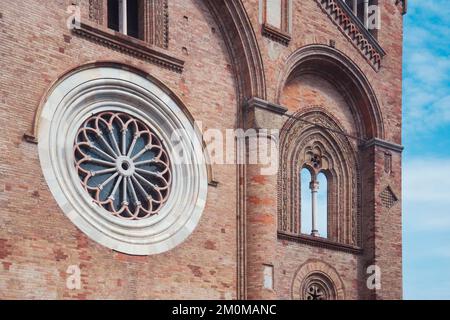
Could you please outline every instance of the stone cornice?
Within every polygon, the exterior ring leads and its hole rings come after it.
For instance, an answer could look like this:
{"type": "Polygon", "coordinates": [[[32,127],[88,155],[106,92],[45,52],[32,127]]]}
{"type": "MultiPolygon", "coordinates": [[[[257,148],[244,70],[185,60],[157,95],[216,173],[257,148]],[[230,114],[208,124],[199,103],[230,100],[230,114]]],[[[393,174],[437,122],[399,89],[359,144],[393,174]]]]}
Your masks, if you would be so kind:
{"type": "Polygon", "coordinates": [[[305,244],[316,247],[345,252],[353,254],[357,254],[359,255],[363,253],[363,249],[362,248],[346,244],[343,244],[328,240],[328,239],[306,235],[295,235],[287,234],[282,232],[278,232],[278,239],[293,242],[305,244]]]}
{"type": "Polygon", "coordinates": [[[349,8],[340,0],[315,0],[320,7],[337,26],[341,31],[353,44],[376,71],[378,71],[381,66],[381,60],[386,54],[373,36],[351,12],[349,8]]]}
{"type": "Polygon", "coordinates": [[[85,23],[81,23],[79,28],[73,29],[73,33],[89,40],[107,47],[149,62],[171,70],[180,73],[183,71],[184,63],[181,59],[174,57],[148,44],[141,40],[132,38],[114,31],[99,26],[95,26],[85,23]]]}
{"type": "Polygon", "coordinates": [[[280,105],[266,101],[262,99],[254,97],[248,100],[247,105],[248,109],[256,108],[265,110],[274,113],[282,115],[286,113],[288,109],[280,105]]]}
{"type": "Polygon", "coordinates": [[[374,146],[381,147],[395,152],[402,153],[404,149],[405,148],[401,145],[397,144],[387,141],[377,138],[375,138],[366,142],[362,147],[364,149],[374,146]]]}
{"type": "Polygon", "coordinates": [[[268,38],[272,40],[276,41],[286,46],[288,46],[290,41],[291,41],[291,36],[287,33],[284,32],[279,29],[272,26],[266,23],[265,22],[262,26],[262,34],[268,38]]]}

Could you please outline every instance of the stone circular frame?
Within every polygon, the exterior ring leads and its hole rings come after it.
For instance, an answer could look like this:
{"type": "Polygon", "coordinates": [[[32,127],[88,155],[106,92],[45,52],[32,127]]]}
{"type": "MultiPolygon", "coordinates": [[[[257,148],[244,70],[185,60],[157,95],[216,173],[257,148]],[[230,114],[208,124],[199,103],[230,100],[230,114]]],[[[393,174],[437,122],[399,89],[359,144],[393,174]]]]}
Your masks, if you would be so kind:
{"type": "Polygon", "coordinates": [[[300,293],[302,300],[336,300],[336,293],[335,288],[332,281],[328,277],[328,276],[320,272],[316,272],[309,275],[304,279],[300,293]]]}
{"type": "Polygon", "coordinates": [[[49,188],[63,212],[77,227],[95,241],[111,249],[128,254],[139,255],[157,254],[170,250],[184,241],[194,230],[200,219],[206,203],[208,185],[206,164],[204,159],[201,134],[190,120],[183,110],[169,94],[150,79],[127,70],[111,67],[97,67],[73,72],[57,83],[48,96],[39,117],[38,145],[40,161],[49,188]],[[94,202],[92,198],[82,185],[75,165],[74,144],[79,128],[91,117],[102,112],[124,113],[144,123],[161,141],[170,160],[171,180],[171,189],[166,200],[157,213],[143,219],[125,219],[113,215],[108,211],[94,202]]]}
{"type": "Polygon", "coordinates": [[[331,266],[319,260],[311,259],[300,266],[294,277],[291,288],[291,296],[293,300],[307,300],[309,295],[308,293],[308,289],[315,286],[320,288],[324,294],[321,299],[344,300],[345,298],[345,290],[343,282],[335,269],[331,266]]]}

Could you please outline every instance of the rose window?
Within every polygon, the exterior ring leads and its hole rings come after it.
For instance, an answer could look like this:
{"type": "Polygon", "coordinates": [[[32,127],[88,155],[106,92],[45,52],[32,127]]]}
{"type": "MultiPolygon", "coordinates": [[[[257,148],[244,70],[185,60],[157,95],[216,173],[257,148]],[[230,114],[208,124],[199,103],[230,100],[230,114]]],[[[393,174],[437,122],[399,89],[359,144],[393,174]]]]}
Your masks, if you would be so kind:
{"type": "Polygon", "coordinates": [[[302,296],[304,300],[332,300],[336,299],[336,291],[334,286],[327,276],[320,274],[316,273],[311,275],[304,281],[303,288],[303,292],[302,296]]]}
{"type": "Polygon", "coordinates": [[[306,291],[306,299],[309,300],[324,300],[325,296],[325,294],[321,286],[314,284],[313,284],[309,286],[306,291]]]}
{"type": "Polygon", "coordinates": [[[74,225],[92,240],[112,250],[133,255],[151,255],[169,251],[183,242],[197,227],[207,202],[208,184],[208,173],[203,151],[203,143],[201,134],[185,107],[164,85],[148,77],[122,67],[97,64],[84,67],[69,73],[57,82],[47,96],[39,116],[38,139],[39,158],[46,182],[61,210],[74,225]]]}
{"type": "Polygon", "coordinates": [[[161,141],[149,126],[129,114],[121,112],[105,112],[91,116],[86,120],[77,132],[74,145],[75,165],[83,187],[89,194],[95,203],[108,211],[115,216],[131,220],[139,220],[147,218],[158,213],[168,198],[170,191],[172,177],[169,157],[161,141]]]}

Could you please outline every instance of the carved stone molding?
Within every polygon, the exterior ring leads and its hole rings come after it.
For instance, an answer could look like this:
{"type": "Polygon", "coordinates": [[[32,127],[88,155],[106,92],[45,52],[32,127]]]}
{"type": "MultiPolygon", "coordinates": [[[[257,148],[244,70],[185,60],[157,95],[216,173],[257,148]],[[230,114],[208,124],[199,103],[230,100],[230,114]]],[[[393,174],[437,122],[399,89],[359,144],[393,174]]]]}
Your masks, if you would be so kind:
{"type": "Polygon", "coordinates": [[[320,7],[337,26],[340,30],[354,45],[377,72],[380,68],[382,59],[386,54],[377,41],[368,30],[364,28],[360,21],[350,13],[349,8],[339,0],[315,0],[320,7]]]}
{"type": "Polygon", "coordinates": [[[354,246],[337,243],[324,238],[321,238],[308,235],[300,235],[294,236],[286,233],[278,232],[277,236],[279,240],[283,240],[293,242],[304,244],[315,247],[327,249],[335,251],[339,251],[353,254],[357,254],[359,255],[363,253],[363,249],[357,246],[354,246]]]}
{"type": "Polygon", "coordinates": [[[182,73],[184,66],[184,61],[169,55],[165,52],[160,51],[153,47],[149,46],[146,42],[123,35],[117,32],[98,26],[94,26],[83,23],[81,23],[80,28],[74,28],[73,33],[94,42],[117,51],[124,53],[174,71],[178,73],[182,73]]]}
{"type": "Polygon", "coordinates": [[[94,66],[79,70],[59,79],[47,97],[39,116],[38,139],[39,158],[48,187],[62,210],[73,223],[91,239],[113,250],[132,255],[145,255],[158,254],[169,250],[182,243],[194,230],[201,218],[207,198],[207,171],[203,154],[202,136],[192,128],[191,115],[185,113],[186,107],[179,104],[175,94],[149,77],[121,68],[107,66],[99,67],[94,66]],[[169,184],[150,182],[148,173],[144,179],[142,164],[151,159],[146,157],[153,157],[151,161],[163,160],[166,166],[159,169],[167,183],[174,177],[179,177],[176,184],[170,183],[170,192],[163,191],[169,184]],[[174,152],[174,142],[166,138],[180,128],[180,139],[177,144],[192,162],[182,166],[172,165],[180,155],[174,152]],[[118,200],[121,189],[117,192],[120,183],[125,177],[127,190],[115,206],[104,206],[106,202],[118,200]],[[113,174],[101,183],[85,180],[85,172],[88,176],[113,174]],[[97,165],[110,163],[114,159],[113,168],[103,170],[97,165]],[[111,184],[114,177],[118,177],[113,188],[111,184]],[[98,189],[94,194],[90,192],[95,185],[98,189]],[[108,184],[111,189],[101,194],[108,184]],[[104,141],[98,145],[96,138],[104,141]],[[151,192],[150,185],[157,187],[151,192]],[[133,118],[136,126],[132,129],[133,118]],[[156,213],[155,219],[149,218],[156,213]],[[86,184],[80,183],[81,178],[86,184]]]}
{"type": "Polygon", "coordinates": [[[103,24],[104,8],[103,9],[104,0],[89,0],[89,20],[94,22],[98,24],[103,24]]]}
{"type": "Polygon", "coordinates": [[[162,48],[167,49],[169,41],[169,19],[168,4],[168,0],[148,0],[148,12],[147,16],[150,18],[148,32],[151,39],[150,43],[162,48]]]}

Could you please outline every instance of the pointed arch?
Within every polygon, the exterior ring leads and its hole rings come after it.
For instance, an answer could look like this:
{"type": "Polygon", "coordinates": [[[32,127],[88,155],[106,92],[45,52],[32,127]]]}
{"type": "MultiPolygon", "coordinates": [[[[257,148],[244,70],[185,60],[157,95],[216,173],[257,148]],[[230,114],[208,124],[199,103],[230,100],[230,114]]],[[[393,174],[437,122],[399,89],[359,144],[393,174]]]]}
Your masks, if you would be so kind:
{"type": "Polygon", "coordinates": [[[276,103],[280,103],[281,95],[286,84],[292,79],[307,74],[311,74],[319,76],[333,84],[341,93],[349,105],[355,118],[355,124],[360,138],[365,139],[379,138],[384,140],[385,134],[382,115],[378,100],[373,89],[365,75],[351,59],[337,49],[323,45],[308,45],[297,50],[288,57],[285,63],[285,67],[282,71],[279,78],[277,92],[276,103]]]}

